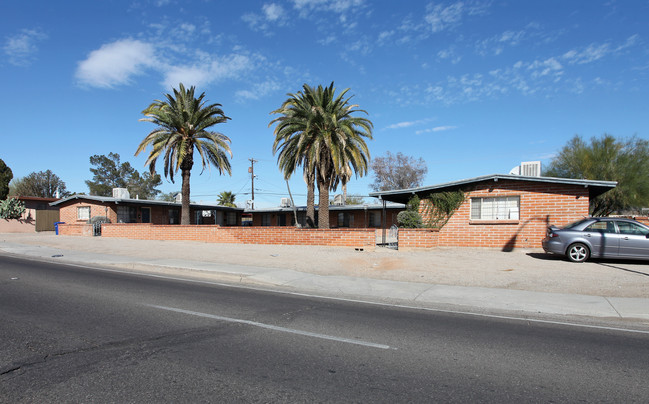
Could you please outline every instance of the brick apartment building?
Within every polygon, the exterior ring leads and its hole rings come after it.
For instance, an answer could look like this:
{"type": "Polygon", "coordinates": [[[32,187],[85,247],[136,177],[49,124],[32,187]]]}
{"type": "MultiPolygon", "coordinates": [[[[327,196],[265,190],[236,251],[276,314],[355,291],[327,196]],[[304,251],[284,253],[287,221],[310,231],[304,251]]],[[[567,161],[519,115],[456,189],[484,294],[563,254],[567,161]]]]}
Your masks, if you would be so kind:
{"type": "Polygon", "coordinates": [[[424,214],[424,200],[432,193],[461,190],[465,193],[465,199],[446,224],[437,232],[420,233],[419,238],[427,234],[430,239],[424,246],[496,247],[506,249],[539,247],[549,225],[564,225],[589,215],[589,200],[616,187],[616,182],[513,175],[489,175],[459,181],[417,188],[370,193],[370,196],[378,197],[386,201],[406,203],[416,194],[422,201],[419,212],[424,214]]]}

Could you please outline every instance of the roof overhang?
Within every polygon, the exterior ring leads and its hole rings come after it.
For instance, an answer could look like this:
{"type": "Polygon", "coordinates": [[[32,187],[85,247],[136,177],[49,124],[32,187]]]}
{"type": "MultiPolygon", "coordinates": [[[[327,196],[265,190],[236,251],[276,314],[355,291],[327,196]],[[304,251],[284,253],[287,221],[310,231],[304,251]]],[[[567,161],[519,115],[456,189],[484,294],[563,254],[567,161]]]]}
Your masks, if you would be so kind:
{"type": "MultiPolygon", "coordinates": [[[[85,200],[103,203],[112,203],[118,205],[162,206],[181,207],[181,203],[158,200],[128,199],[78,194],[80,195],[73,195],[55,202],[50,203],[50,206],[55,206],[60,205],[71,200],[85,200]]],[[[197,210],[214,210],[237,211],[243,211],[243,208],[229,207],[216,204],[194,203],[190,203],[190,208],[197,210]]]]}
{"type": "Polygon", "coordinates": [[[593,198],[606,192],[616,187],[617,181],[605,181],[561,178],[553,177],[534,177],[511,175],[495,174],[428,186],[408,189],[384,191],[370,193],[369,196],[376,197],[387,201],[401,203],[407,203],[413,196],[424,197],[431,193],[460,190],[478,184],[488,182],[492,182],[496,183],[500,180],[528,182],[533,183],[544,183],[550,185],[570,185],[588,188],[589,192],[589,197],[593,198]]]}

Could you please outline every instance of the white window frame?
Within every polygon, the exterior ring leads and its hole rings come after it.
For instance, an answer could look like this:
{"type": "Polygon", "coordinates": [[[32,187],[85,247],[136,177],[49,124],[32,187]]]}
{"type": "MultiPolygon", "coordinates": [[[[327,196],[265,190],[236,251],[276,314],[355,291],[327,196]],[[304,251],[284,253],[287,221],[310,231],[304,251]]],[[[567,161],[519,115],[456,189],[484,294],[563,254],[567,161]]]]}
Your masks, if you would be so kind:
{"type": "Polygon", "coordinates": [[[497,197],[472,197],[471,201],[470,220],[498,221],[509,220],[519,220],[520,216],[520,196],[499,196],[497,197]]]}
{"type": "Polygon", "coordinates": [[[89,206],[79,206],[81,207],[77,207],[77,220],[82,221],[86,221],[90,220],[91,212],[91,207],[89,206]]]}

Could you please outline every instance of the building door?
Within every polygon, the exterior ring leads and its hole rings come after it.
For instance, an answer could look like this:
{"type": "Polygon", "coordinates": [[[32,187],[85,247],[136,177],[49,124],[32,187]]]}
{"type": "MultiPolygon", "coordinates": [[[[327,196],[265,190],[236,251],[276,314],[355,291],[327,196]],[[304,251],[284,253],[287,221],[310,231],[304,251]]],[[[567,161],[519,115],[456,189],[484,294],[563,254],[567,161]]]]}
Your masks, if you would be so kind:
{"type": "Polygon", "coordinates": [[[141,208],[141,222],[144,223],[150,223],[151,221],[151,208],[141,208]]]}

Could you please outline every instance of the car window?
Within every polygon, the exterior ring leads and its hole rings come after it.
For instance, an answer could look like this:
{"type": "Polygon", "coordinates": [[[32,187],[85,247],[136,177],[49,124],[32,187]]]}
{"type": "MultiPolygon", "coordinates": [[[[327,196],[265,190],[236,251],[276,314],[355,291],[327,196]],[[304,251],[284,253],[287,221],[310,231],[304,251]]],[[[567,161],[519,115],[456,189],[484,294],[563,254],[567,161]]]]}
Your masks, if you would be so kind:
{"type": "Polygon", "coordinates": [[[618,221],[617,225],[621,234],[638,235],[644,235],[649,234],[649,230],[635,223],[618,221]]]}
{"type": "Polygon", "coordinates": [[[615,227],[613,223],[614,222],[606,221],[600,221],[592,224],[585,228],[585,231],[595,231],[603,233],[615,233],[615,227]]]}
{"type": "Polygon", "coordinates": [[[564,229],[571,229],[578,226],[583,223],[593,219],[584,218],[586,219],[581,219],[575,222],[573,222],[565,226],[564,225],[564,229]]]}

